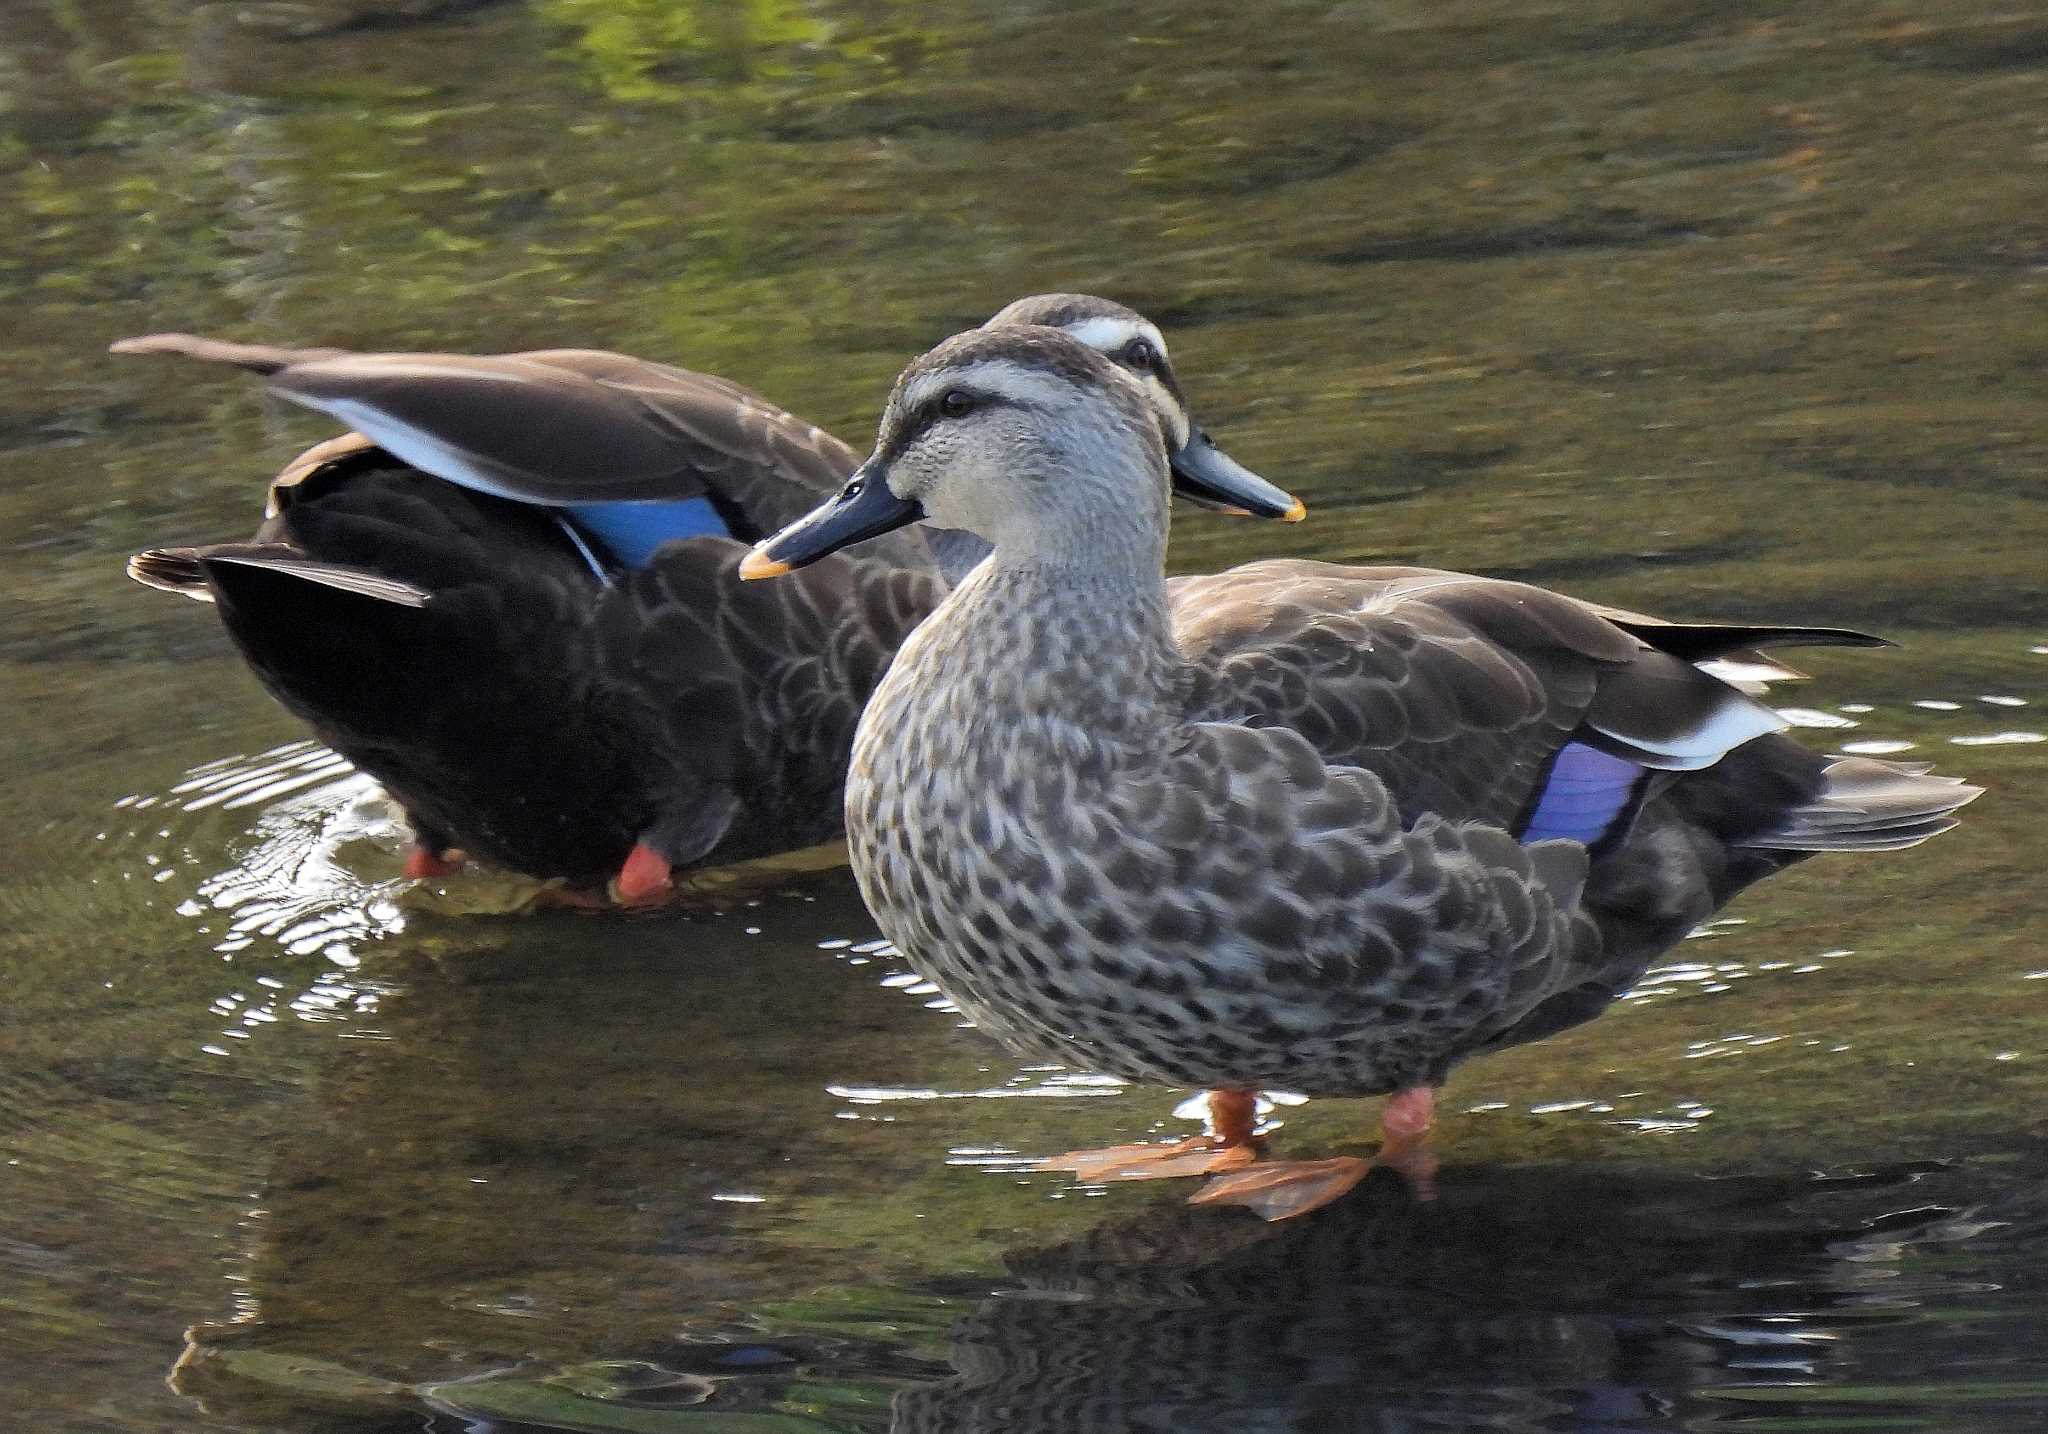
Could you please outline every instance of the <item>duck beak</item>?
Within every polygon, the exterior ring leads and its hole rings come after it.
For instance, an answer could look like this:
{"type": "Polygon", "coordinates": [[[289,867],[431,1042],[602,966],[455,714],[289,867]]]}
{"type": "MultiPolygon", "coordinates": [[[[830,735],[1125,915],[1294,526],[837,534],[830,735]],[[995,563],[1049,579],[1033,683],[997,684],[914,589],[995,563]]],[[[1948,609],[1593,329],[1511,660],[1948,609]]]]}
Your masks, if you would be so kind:
{"type": "Polygon", "coordinates": [[[1169,455],[1174,491],[1201,506],[1230,514],[1299,522],[1307,515],[1302,501],[1263,479],[1228,456],[1199,427],[1191,427],[1187,443],[1169,455]]]}
{"type": "Polygon", "coordinates": [[[740,563],[739,577],[750,580],[780,576],[817,561],[847,546],[888,533],[925,517],[922,507],[915,499],[898,498],[889,488],[883,467],[871,458],[850,477],[840,493],[788,527],[757,545],[740,563]]]}

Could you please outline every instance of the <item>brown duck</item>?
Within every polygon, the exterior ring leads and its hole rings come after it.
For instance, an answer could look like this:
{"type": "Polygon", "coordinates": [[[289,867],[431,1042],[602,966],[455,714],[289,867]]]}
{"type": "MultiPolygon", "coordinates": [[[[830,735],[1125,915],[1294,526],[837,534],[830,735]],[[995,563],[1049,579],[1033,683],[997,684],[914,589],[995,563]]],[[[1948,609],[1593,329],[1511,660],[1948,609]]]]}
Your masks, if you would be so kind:
{"type": "MultiPolygon", "coordinates": [[[[905,642],[859,721],[847,789],[847,828],[857,880],[884,934],[978,1026],[1023,1055],[1130,1080],[1210,1089],[1214,1134],[1195,1142],[1074,1153],[1049,1163],[1097,1179],[1217,1172],[1197,1201],[1243,1204],[1272,1219],[1316,1209],[1363,1178],[1360,1158],[1253,1165],[1252,1093],[1268,1086],[1327,1096],[1388,1094],[1381,1157],[1428,1188],[1433,1092],[1460,1061],[1587,1021],[1637,979],[1648,962],[1745,886],[1814,852],[1903,849],[1948,828],[1978,789],[1907,766],[1817,755],[1782,733],[1782,718],[1701,666],[1775,641],[1873,642],[1830,630],[1672,626],[1515,583],[1442,572],[1275,561],[1171,585],[1163,577],[1168,481],[1158,393],[1057,329],[985,328],[946,342],[905,369],[888,401],[875,451],[834,499],[755,550],[740,575],[772,577],[921,518],[987,539],[993,551],[905,642]]],[[[1224,485],[1213,496],[1250,513],[1295,517],[1301,507],[1224,485]]]]}
{"type": "MultiPolygon", "coordinates": [[[[409,874],[440,875],[459,855],[643,902],[661,899],[673,871],[800,847],[838,834],[847,754],[858,712],[898,644],[986,548],[966,534],[898,534],[770,590],[734,580],[748,545],[803,513],[851,472],[857,455],[831,436],[728,380],[604,351],[560,350],[490,356],[276,348],[168,334],[118,342],[116,353],[178,355],[258,372],[276,394],[336,417],[355,431],[301,454],[271,484],[263,523],[251,541],[148,550],[129,561],[138,581],[210,602],[261,683],[325,742],[382,783],[408,813],[415,837],[409,874]]],[[[1051,321],[1111,354],[1176,407],[1176,483],[1197,502],[1242,472],[1187,420],[1158,330],[1123,307],[1080,295],[1025,299],[991,322],[1051,321]]]]}

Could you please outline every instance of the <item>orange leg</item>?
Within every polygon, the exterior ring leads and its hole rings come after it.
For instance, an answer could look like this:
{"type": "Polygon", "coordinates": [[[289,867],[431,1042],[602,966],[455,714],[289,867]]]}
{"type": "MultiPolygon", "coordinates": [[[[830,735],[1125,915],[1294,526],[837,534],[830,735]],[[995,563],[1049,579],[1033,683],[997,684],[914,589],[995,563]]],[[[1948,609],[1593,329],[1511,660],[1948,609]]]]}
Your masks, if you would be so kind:
{"type": "Polygon", "coordinates": [[[1400,1091],[1389,1098],[1382,1112],[1383,1141],[1375,1163],[1394,1169],[1406,1180],[1417,1199],[1426,1201],[1436,1198],[1436,1178],[1441,1163],[1428,1142],[1434,1111],[1434,1089],[1422,1085],[1400,1091]]]}
{"type": "Polygon", "coordinates": [[[422,880],[447,876],[460,869],[465,860],[463,852],[453,848],[445,848],[438,851],[424,844],[416,843],[409,849],[403,874],[409,879],[422,880]]]}
{"type": "Polygon", "coordinates": [[[1238,1091],[1212,1091],[1208,1093],[1210,1133],[1167,1143],[1144,1143],[1074,1151],[1038,1162],[1033,1168],[1040,1170],[1067,1170],[1086,1183],[1167,1178],[1219,1173],[1243,1168],[1256,1161],[1260,1142],[1255,1132],[1257,1102],[1251,1093],[1238,1091]]]}
{"type": "Polygon", "coordinates": [[[1382,1114],[1383,1136],[1381,1151],[1374,1161],[1347,1156],[1317,1161],[1273,1163],[1215,1179],[1190,1199],[1190,1203],[1242,1205],[1269,1221],[1287,1219],[1318,1209],[1338,1198],[1359,1183],[1376,1163],[1396,1169],[1408,1180],[1418,1200],[1434,1199],[1438,1161],[1426,1142],[1433,1118],[1434,1090],[1421,1085],[1399,1091],[1388,1100],[1382,1114]]]}
{"type": "Polygon", "coordinates": [[[669,862],[644,843],[634,845],[613,884],[619,904],[630,907],[655,905],[666,899],[672,892],[672,870],[669,862]]]}

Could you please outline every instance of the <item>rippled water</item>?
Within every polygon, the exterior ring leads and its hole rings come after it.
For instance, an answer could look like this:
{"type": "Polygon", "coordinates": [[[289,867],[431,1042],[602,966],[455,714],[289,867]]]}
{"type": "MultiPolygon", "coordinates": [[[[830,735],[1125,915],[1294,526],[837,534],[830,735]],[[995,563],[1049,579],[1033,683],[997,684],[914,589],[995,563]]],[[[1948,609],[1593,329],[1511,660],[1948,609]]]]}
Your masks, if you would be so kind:
{"type": "MultiPolygon", "coordinates": [[[[2042,421],[2048,26],[2022,9],[1642,4],[979,5],[851,0],[144,4],[27,2],[0,8],[1,358],[0,707],[0,1365],[23,1426],[55,1431],[917,1431],[2015,1431],[2048,1421],[2048,1041],[2038,793],[2048,772],[2048,425],[2042,421]],[[264,340],[480,349],[594,343],[732,374],[858,442],[905,357],[1021,293],[1055,286],[1108,291],[1158,316],[1205,420],[1237,454],[1307,495],[1313,521],[1281,531],[1184,516],[1174,561],[1196,569],[1268,552],[1438,563],[1525,578],[1669,616],[1850,623],[1901,639],[1900,651],[1798,654],[1814,680],[1772,695],[1816,746],[1929,760],[1989,787],[1959,831],[1911,854],[1815,861],[1741,899],[1590,1028],[1464,1070],[1445,1093],[1443,1198],[1420,1208],[1389,1182],[1293,1227],[1186,1210],[1166,1187],[1089,1188],[1023,1168],[1042,1153],[1187,1128],[1174,1093],[1013,1062],[892,959],[827,850],[700,880],[688,913],[644,921],[537,911],[529,884],[477,877],[409,884],[386,804],[261,697],[202,609],[126,583],[126,552],[250,529],[268,473],[324,428],[222,377],[107,358],[107,340],[169,326],[264,340]]],[[[1265,1115],[1282,1150],[1363,1149],[1371,1107],[1275,1097],[1265,1115]]]]}

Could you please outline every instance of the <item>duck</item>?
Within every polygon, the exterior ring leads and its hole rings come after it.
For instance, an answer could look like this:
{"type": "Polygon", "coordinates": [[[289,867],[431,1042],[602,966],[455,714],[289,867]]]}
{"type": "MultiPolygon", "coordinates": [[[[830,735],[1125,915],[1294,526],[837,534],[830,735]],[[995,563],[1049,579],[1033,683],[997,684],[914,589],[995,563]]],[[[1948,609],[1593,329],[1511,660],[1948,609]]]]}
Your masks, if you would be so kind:
{"type": "MultiPolygon", "coordinates": [[[[1461,1062],[1577,1026],[1601,1013],[1664,951],[1747,886],[1817,852],[1898,850],[1949,829],[1979,789],[1915,766],[1815,753],[1785,733],[1785,720],[1713,666],[1772,667],[1763,649],[1792,642],[1876,643],[1847,630],[1672,624],[1516,582],[1443,571],[1271,560],[1169,585],[1164,576],[1168,481],[1156,396],[1068,333],[1027,323],[955,335],[906,367],[887,401],[874,450],[833,499],[755,548],[738,570],[745,579],[782,578],[856,540],[924,521],[978,535],[991,550],[905,641],[858,721],[845,795],[854,878],[883,935],[977,1027],[1022,1056],[1133,1082],[1208,1091],[1210,1131],[1194,1140],[1071,1152],[1044,1163],[1091,1180],[1208,1175],[1195,1200],[1288,1219],[1337,1200],[1378,1163],[1432,1194],[1434,1093],[1461,1062]],[[1262,1162],[1254,1094],[1274,1088],[1327,1097],[1385,1096],[1377,1157],[1262,1162]]],[[[1254,516],[1299,518],[1301,506],[1221,485],[1211,497],[1254,516]]]]}
{"type": "MultiPolygon", "coordinates": [[[[985,550],[976,538],[939,530],[877,538],[855,555],[815,566],[786,591],[768,592],[735,579],[748,548],[835,490],[858,463],[849,446],[749,389],[720,377],[599,349],[564,349],[488,355],[274,347],[167,332],[115,342],[115,354],[171,356],[254,372],[276,396],[336,418],[350,430],[291,459],[269,485],[262,523],[249,541],[147,549],[127,561],[136,581],[211,604],[257,681],[329,746],[381,783],[406,815],[412,836],[404,871],[415,880],[447,876],[467,859],[563,884],[579,904],[657,905],[673,895],[677,873],[822,843],[840,834],[844,769],[859,708],[902,640],[985,550]]],[[[990,321],[1050,323],[1102,348],[1165,396],[1179,391],[1157,327],[1109,300],[1066,294],[1030,296],[990,321]]],[[[1243,483],[1239,469],[1175,404],[1180,490],[1202,504],[1212,482],[1243,483]]]]}

